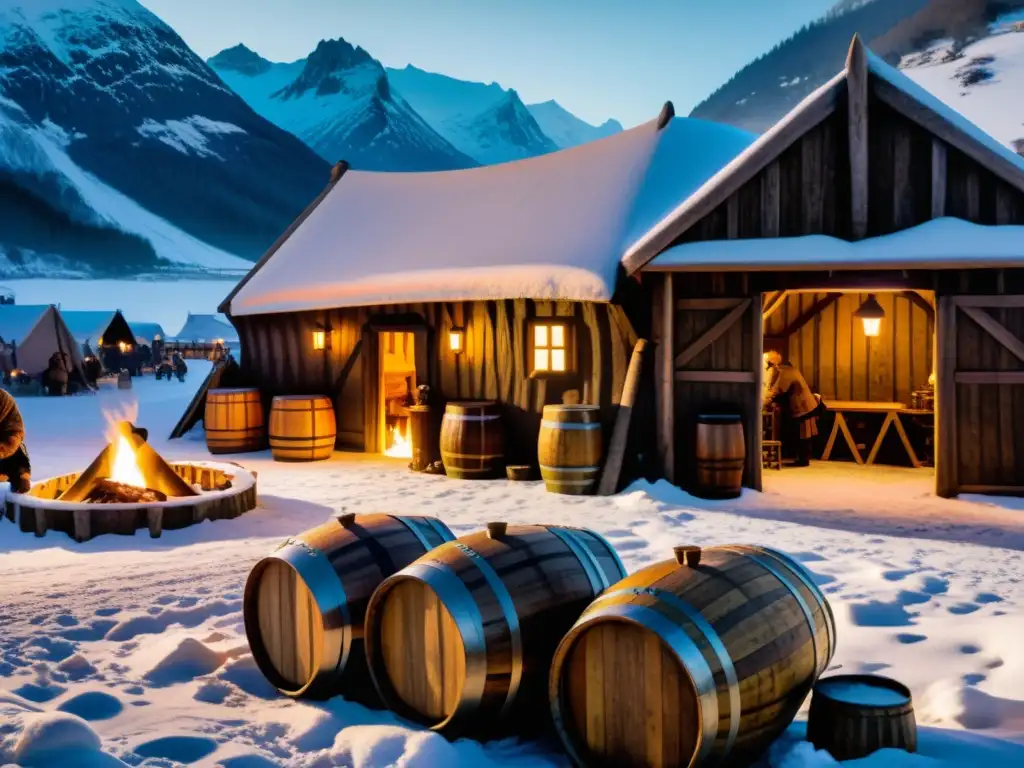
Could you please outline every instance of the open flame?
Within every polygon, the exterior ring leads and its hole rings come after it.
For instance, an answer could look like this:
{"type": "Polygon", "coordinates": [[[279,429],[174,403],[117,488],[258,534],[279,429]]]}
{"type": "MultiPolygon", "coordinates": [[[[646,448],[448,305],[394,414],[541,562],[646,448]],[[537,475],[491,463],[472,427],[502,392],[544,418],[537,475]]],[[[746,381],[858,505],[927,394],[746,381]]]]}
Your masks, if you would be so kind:
{"type": "Polygon", "coordinates": [[[388,433],[388,438],[390,445],[384,452],[385,456],[401,458],[412,458],[413,455],[412,444],[408,434],[408,423],[406,423],[405,431],[401,430],[394,426],[390,427],[388,433]]]}
{"type": "Polygon", "coordinates": [[[112,481],[141,488],[147,488],[146,480],[137,460],[136,452],[131,444],[125,436],[119,435],[116,443],[115,454],[109,478],[112,481]]]}

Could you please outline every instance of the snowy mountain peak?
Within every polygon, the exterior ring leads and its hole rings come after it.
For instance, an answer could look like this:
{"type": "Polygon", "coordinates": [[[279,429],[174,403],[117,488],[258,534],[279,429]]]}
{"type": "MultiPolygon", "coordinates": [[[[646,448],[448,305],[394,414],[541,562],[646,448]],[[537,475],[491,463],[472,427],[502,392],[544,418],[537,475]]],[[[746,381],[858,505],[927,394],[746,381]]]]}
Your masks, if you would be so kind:
{"type": "Polygon", "coordinates": [[[215,68],[234,71],[247,76],[257,76],[271,69],[272,63],[243,44],[239,44],[231,48],[226,49],[210,59],[209,64],[215,68]]]}
{"type": "Polygon", "coordinates": [[[326,96],[353,90],[346,82],[345,73],[355,69],[366,67],[379,71],[379,75],[384,75],[384,68],[367,52],[359,46],[353,46],[342,38],[334,40],[322,40],[306,60],[302,73],[295,81],[280,93],[281,98],[293,98],[301,96],[309,91],[314,90],[318,96],[326,96]]]}
{"type": "Polygon", "coordinates": [[[582,120],[567,110],[554,100],[528,105],[527,108],[543,132],[561,148],[567,148],[609,136],[621,132],[624,127],[616,120],[610,118],[599,126],[595,126],[582,120]]]}

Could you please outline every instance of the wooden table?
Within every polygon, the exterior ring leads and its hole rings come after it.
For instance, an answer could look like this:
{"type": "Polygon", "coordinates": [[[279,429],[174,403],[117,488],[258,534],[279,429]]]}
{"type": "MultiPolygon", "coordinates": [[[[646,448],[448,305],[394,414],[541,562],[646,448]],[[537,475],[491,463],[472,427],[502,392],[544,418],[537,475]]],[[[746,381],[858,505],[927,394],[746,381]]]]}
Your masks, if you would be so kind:
{"type": "Polygon", "coordinates": [[[887,403],[852,401],[825,401],[825,405],[835,414],[835,420],[821,460],[829,460],[838,434],[841,432],[857,464],[873,465],[890,426],[894,427],[904,447],[912,466],[919,469],[922,465],[911,444],[900,418],[900,414],[906,410],[905,404],[893,402],[887,403]],[[866,460],[862,456],[851,433],[845,417],[846,413],[885,413],[885,419],[866,460]]]}

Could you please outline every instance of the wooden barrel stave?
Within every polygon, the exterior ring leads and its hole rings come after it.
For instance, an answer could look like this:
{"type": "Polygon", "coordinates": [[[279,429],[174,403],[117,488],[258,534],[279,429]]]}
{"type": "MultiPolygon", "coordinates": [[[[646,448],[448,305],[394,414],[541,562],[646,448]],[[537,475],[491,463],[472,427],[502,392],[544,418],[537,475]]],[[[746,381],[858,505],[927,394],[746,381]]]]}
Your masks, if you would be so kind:
{"type": "Polygon", "coordinates": [[[329,398],[322,396],[277,396],[273,398],[268,430],[270,447],[274,460],[284,462],[300,462],[325,460],[333,454],[336,440],[336,420],[333,406],[329,398]]]}
{"type": "Polygon", "coordinates": [[[583,405],[545,405],[543,411],[541,427],[538,437],[538,462],[547,491],[571,495],[586,495],[594,492],[602,470],[603,446],[599,407],[583,405]]]}
{"type": "Polygon", "coordinates": [[[650,566],[608,588],[584,613],[560,645],[552,665],[549,693],[557,730],[573,759],[584,765],[622,765],[695,766],[717,761],[740,764],[759,755],[791,722],[815,679],[827,668],[835,648],[834,618],[824,597],[803,568],[782,554],[761,547],[733,546],[704,550],[698,567],[681,566],[673,560],[650,566]],[[671,698],[661,718],[644,719],[645,707],[631,708],[620,703],[653,697],[671,698]],[[680,723],[676,718],[678,705],[690,712],[680,723]],[[602,648],[600,657],[592,656],[590,648],[602,648]],[[615,713],[610,713],[608,701],[617,701],[615,713]],[[619,630],[626,635],[618,647],[619,630]],[[667,686],[654,681],[671,679],[667,686]]]}
{"type": "Polygon", "coordinates": [[[276,689],[289,696],[325,697],[341,692],[374,704],[376,699],[366,668],[363,650],[363,621],[372,592],[382,581],[434,547],[455,538],[446,525],[434,518],[369,514],[336,519],[287,540],[252,569],[246,583],[242,606],[246,631],[256,664],[276,689]]]}
{"type": "Polygon", "coordinates": [[[208,450],[214,454],[249,452],[261,450],[264,445],[264,423],[262,402],[258,390],[253,388],[245,389],[214,389],[207,392],[204,414],[204,426],[208,450]]]}
{"type": "Polygon", "coordinates": [[[597,593],[626,572],[614,551],[600,536],[589,531],[551,526],[510,526],[505,534],[491,538],[484,532],[469,535],[434,550],[382,584],[371,600],[366,623],[366,652],[371,674],[383,701],[396,713],[451,737],[467,734],[485,738],[510,732],[517,725],[537,727],[537,711],[546,701],[547,665],[562,635],[597,593]],[[450,616],[464,651],[435,639],[450,631],[445,616],[440,623],[428,618],[427,640],[410,639],[415,630],[388,617],[391,612],[413,610],[394,598],[395,589],[410,582],[417,584],[421,593],[434,593],[417,599],[424,604],[442,604],[450,616]],[[405,635],[386,634],[386,627],[405,626],[405,635]],[[412,645],[426,650],[418,657],[406,651],[412,645]],[[462,655],[462,666],[453,666],[452,658],[462,655]],[[423,693],[430,688],[424,680],[435,681],[430,695],[423,693]]]}
{"type": "Polygon", "coordinates": [[[697,420],[695,460],[696,468],[696,493],[702,497],[718,499],[733,498],[741,495],[746,452],[742,419],[738,416],[700,415],[697,420]]]}
{"type": "Polygon", "coordinates": [[[497,403],[484,401],[448,402],[441,424],[440,445],[441,458],[448,476],[458,479],[491,479],[499,477],[504,468],[504,436],[500,409],[497,403]]]}

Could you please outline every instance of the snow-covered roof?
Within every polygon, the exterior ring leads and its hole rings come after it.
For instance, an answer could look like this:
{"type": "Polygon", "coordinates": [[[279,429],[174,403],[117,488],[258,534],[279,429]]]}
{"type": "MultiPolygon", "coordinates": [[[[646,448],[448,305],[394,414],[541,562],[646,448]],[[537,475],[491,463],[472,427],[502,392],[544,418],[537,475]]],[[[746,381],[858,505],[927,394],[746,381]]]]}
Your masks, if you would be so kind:
{"type": "Polygon", "coordinates": [[[259,264],[230,299],[230,314],[244,315],[350,306],[413,302],[522,298],[607,301],[612,298],[621,257],[638,238],[754,140],[752,135],[735,128],[698,120],[673,118],[660,131],[655,120],[607,138],[535,158],[469,170],[429,173],[393,173],[347,172],[271,257],[259,264]]]}
{"type": "Polygon", "coordinates": [[[229,343],[238,341],[238,334],[234,327],[218,319],[214,314],[195,314],[189,313],[185,323],[180,331],[172,340],[182,342],[212,342],[220,340],[229,343]]]}
{"type": "Polygon", "coordinates": [[[767,239],[744,239],[686,243],[666,250],[649,263],[645,269],[655,271],[689,270],[693,271],[791,269],[936,269],[972,266],[997,268],[1024,266],[1024,226],[983,226],[955,218],[946,217],[932,220],[918,226],[887,235],[851,242],[823,235],[767,239]]]}
{"type": "MultiPolygon", "coordinates": [[[[833,109],[849,74],[846,68],[808,96],[768,131],[751,144],[677,207],[666,215],[629,249],[622,260],[629,273],[640,269],[735,190],[775,159],[817,120],[824,119],[833,109]]],[[[983,131],[962,115],[867,49],[857,37],[850,50],[863,51],[868,72],[918,104],[914,109],[933,114],[949,128],[946,132],[959,148],[980,159],[997,174],[1024,191],[1024,159],[983,131]]]]}
{"type": "Polygon", "coordinates": [[[166,335],[161,325],[157,323],[131,321],[130,326],[132,331],[135,336],[137,343],[142,344],[151,345],[156,335],[164,339],[166,335]]]}
{"type": "Polygon", "coordinates": [[[88,342],[96,343],[110,325],[116,316],[116,310],[67,310],[61,312],[65,322],[74,339],[81,344],[88,342]]]}

